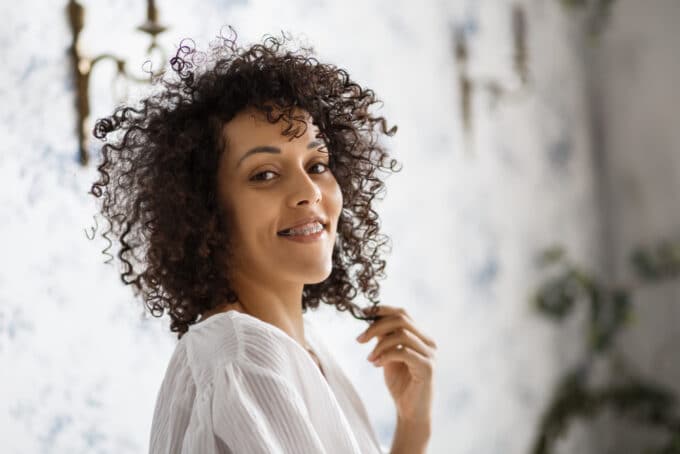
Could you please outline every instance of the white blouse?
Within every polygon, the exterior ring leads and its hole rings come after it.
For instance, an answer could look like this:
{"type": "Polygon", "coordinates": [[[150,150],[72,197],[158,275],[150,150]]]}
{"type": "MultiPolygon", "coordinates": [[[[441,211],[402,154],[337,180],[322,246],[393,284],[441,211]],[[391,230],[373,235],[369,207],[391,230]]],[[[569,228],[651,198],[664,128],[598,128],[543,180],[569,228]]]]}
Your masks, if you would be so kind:
{"type": "Polygon", "coordinates": [[[303,316],[306,341],[320,361],[323,374],[308,352],[280,328],[248,314],[232,310],[213,315],[191,326],[178,342],[169,363],[157,397],[150,435],[149,454],[248,454],[271,453],[320,454],[383,454],[387,451],[380,446],[365,409],[354,387],[327,349],[310,320],[303,316]]]}

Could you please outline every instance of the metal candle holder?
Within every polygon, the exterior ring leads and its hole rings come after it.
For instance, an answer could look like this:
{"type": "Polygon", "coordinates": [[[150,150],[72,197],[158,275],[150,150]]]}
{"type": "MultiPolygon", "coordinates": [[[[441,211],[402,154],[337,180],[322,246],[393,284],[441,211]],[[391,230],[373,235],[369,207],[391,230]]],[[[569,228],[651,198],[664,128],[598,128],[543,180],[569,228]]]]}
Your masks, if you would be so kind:
{"type": "Polygon", "coordinates": [[[111,60],[116,63],[117,71],[116,77],[122,77],[129,80],[141,83],[146,83],[151,81],[154,75],[162,73],[166,64],[166,52],[156,43],[156,36],[166,30],[167,28],[158,22],[158,13],[154,0],[147,0],[147,20],[136,29],[149,35],[152,39],[146,53],[150,55],[152,51],[157,50],[163,55],[161,68],[154,74],[150,72],[148,77],[138,77],[128,72],[126,68],[126,61],[110,53],[101,54],[94,57],[88,57],[81,55],[79,47],[79,36],[84,27],[85,15],[84,7],[76,0],[70,0],[67,7],[67,11],[72,32],[72,40],[69,52],[71,58],[75,85],[77,116],[77,131],[79,139],[79,162],[84,166],[88,165],[89,157],[87,150],[88,138],[88,128],[87,124],[90,111],[89,88],[89,81],[92,70],[96,64],[104,60],[111,60]]]}
{"type": "Polygon", "coordinates": [[[519,99],[525,95],[530,82],[530,77],[528,65],[526,12],[522,6],[515,4],[512,8],[511,16],[513,37],[513,69],[520,82],[518,87],[507,88],[499,81],[491,77],[471,77],[468,73],[469,50],[465,34],[460,28],[454,30],[454,54],[458,70],[462,124],[467,137],[472,129],[472,97],[475,90],[481,90],[491,94],[492,106],[496,105],[499,99],[519,99]]]}

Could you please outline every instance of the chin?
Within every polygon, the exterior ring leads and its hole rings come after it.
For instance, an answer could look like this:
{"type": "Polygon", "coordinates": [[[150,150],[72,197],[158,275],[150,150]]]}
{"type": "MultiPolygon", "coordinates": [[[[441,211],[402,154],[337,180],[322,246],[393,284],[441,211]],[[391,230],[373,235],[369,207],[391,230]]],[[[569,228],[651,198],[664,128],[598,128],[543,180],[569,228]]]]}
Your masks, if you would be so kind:
{"type": "Polygon", "coordinates": [[[303,273],[305,276],[303,280],[304,284],[316,284],[320,283],[324,281],[331,275],[332,269],[332,263],[327,266],[321,266],[312,271],[310,271],[303,273]]]}
{"type": "Polygon", "coordinates": [[[329,273],[320,278],[309,280],[304,283],[306,284],[319,284],[325,281],[330,275],[330,273],[329,273]]]}
{"type": "Polygon", "coordinates": [[[315,276],[311,277],[306,282],[306,283],[311,284],[318,284],[324,281],[330,277],[332,269],[327,272],[319,273],[315,276]]]}
{"type": "Polygon", "coordinates": [[[331,274],[333,269],[333,262],[330,254],[321,256],[314,254],[306,254],[308,255],[293,257],[277,257],[277,259],[269,263],[269,267],[275,266],[270,271],[273,275],[277,275],[284,280],[290,282],[296,282],[306,284],[317,284],[322,282],[328,278],[331,274]]]}

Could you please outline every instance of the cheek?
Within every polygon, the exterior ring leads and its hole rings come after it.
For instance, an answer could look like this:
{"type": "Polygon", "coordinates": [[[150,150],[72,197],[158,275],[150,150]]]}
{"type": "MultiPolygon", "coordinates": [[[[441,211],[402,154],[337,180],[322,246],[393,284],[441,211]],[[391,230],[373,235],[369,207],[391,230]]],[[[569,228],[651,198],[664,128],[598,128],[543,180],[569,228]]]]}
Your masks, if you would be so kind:
{"type": "Polygon", "coordinates": [[[337,181],[333,179],[328,188],[327,193],[327,198],[329,205],[329,210],[333,213],[328,213],[338,217],[342,208],[343,202],[343,198],[341,189],[337,181]]]}
{"type": "Polygon", "coordinates": [[[252,236],[261,230],[261,225],[265,217],[266,207],[262,206],[260,201],[255,198],[242,197],[233,200],[232,209],[230,210],[231,216],[231,221],[233,225],[233,231],[237,238],[241,240],[247,240],[247,236],[252,236]]]}
{"type": "Polygon", "coordinates": [[[272,200],[253,198],[250,200],[244,200],[240,207],[241,212],[241,216],[243,220],[242,225],[247,226],[250,231],[259,231],[270,222],[276,211],[273,206],[276,203],[272,200]]]}

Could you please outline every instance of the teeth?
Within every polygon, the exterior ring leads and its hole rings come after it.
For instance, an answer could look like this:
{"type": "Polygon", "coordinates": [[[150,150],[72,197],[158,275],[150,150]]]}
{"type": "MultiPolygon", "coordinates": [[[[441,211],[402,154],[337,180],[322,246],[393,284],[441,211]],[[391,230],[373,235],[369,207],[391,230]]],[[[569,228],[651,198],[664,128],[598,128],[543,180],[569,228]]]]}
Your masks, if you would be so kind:
{"type": "Polygon", "coordinates": [[[323,225],[318,222],[314,222],[301,227],[286,230],[280,233],[283,235],[293,236],[294,235],[308,235],[320,232],[323,228],[323,225]]]}

